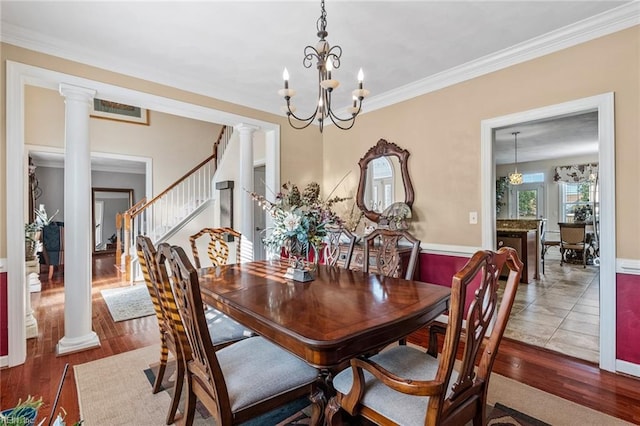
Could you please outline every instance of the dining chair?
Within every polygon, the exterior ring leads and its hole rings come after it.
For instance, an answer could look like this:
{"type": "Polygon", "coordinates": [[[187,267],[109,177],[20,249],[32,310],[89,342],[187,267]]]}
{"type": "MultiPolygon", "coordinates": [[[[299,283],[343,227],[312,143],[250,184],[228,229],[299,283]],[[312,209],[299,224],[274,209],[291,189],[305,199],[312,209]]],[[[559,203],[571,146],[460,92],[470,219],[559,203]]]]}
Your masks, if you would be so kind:
{"type": "MultiPolygon", "coordinates": [[[[176,361],[176,367],[177,371],[171,405],[166,420],[167,424],[172,424],[175,420],[175,416],[179,402],[183,383],[184,371],[184,363],[183,358],[187,359],[191,357],[190,352],[183,355],[178,339],[184,334],[182,330],[183,326],[179,316],[165,265],[163,254],[158,252],[149,238],[141,235],[136,240],[138,258],[145,282],[152,300],[158,322],[160,334],[160,358],[158,371],[152,390],[154,394],[162,390],[162,383],[167,365],[169,351],[176,361]]],[[[253,335],[251,331],[213,308],[208,308],[207,313],[207,326],[212,337],[212,344],[216,347],[223,347],[253,335]]]]}
{"type": "Polygon", "coordinates": [[[353,416],[362,416],[378,424],[415,425],[463,425],[470,421],[475,425],[485,425],[485,408],[490,376],[495,358],[514,300],[523,265],[514,249],[506,247],[497,251],[478,251],[452,279],[450,306],[442,352],[438,359],[412,346],[395,346],[369,358],[362,357],[350,360],[351,367],[340,372],[333,381],[336,392],[326,409],[327,425],[341,425],[343,411],[353,416]],[[509,273],[502,298],[498,301],[499,275],[505,262],[509,269],[509,273]],[[459,367],[453,368],[459,348],[462,355],[459,367]],[[463,319],[466,326],[463,334],[463,319]]]}
{"type": "Polygon", "coordinates": [[[341,254],[341,249],[346,243],[347,250],[344,256],[343,266],[345,269],[349,269],[356,241],[356,236],[341,225],[332,224],[325,226],[326,236],[324,250],[324,260],[325,264],[332,266],[342,262],[340,258],[341,254]]]}
{"type": "Polygon", "coordinates": [[[586,268],[587,249],[588,247],[586,236],[586,223],[558,223],[560,230],[560,240],[561,266],[565,262],[568,254],[573,253],[581,255],[582,259],[583,268],[586,268]]]}
{"type": "Polygon", "coordinates": [[[198,240],[205,235],[209,235],[209,240],[207,248],[207,254],[213,266],[221,266],[227,264],[229,255],[229,246],[225,240],[225,236],[229,235],[233,237],[236,243],[235,250],[235,254],[236,263],[240,263],[241,247],[241,234],[233,229],[226,227],[221,228],[204,228],[197,233],[189,237],[191,247],[196,268],[202,268],[197,245],[198,240]]]}
{"type": "Polygon", "coordinates": [[[559,237],[555,238],[549,238],[550,234],[560,234],[556,231],[552,231],[546,230],[544,226],[544,221],[542,226],[541,224],[541,255],[542,273],[545,274],[545,257],[549,248],[552,247],[560,247],[560,242],[559,237]]]}
{"type": "MultiPolygon", "coordinates": [[[[172,272],[172,286],[179,313],[184,325],[183,329],[192,357],[186,360],[186,395],[184,424],[188,426],[193,423],[196,399],[202,403],[213,417],[216,425],[223,426],[238,424],[305,395],[311,395],[315,383],[318,378],[318,371],[300,359],[262,337],[256,336],[235,343],[218,350],[212,345],[206,324],[197,271],[191,264],[182,247],[171,246],[169,262],[172,272]]],[[[317,421],[321,412],[319,400],[314,399],[314,416],[317,421]]],[[[166,246],[162,249],[166,254],[166,246]]]]}
{"type": "Polygon", "coordinates": [[[418,259],[420,247],[420,241],[414,237],[406,230],[392,230],[379,228],[364,237],[364,253],[363,268],[364,272],[369,272],[370,265],[373,261],[381,275],[393,277],[399,277],[402,268],[401,259],[398,248],[401,243],[408,243],[411,248],[411,254],[405,272],[404,278],[409,280],[413,279],[418,259]],[[371,252],[370,247],[378,243],[378,249],[374,252],[375,259],[370,259],[371,252]]]}

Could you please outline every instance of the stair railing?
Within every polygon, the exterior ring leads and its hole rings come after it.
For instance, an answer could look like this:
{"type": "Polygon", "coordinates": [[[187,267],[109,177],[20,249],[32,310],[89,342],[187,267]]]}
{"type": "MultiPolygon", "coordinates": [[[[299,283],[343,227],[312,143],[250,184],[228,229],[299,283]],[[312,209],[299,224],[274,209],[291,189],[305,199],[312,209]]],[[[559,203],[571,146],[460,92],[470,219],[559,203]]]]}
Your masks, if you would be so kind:
{"type": "Polygon", "coordinates": [[[122,215],[124,247],[124,264],[125,280],[132,281],[132,253],[135,253],[135,236],[140,235],[146,235],[156,244],[175,227],[180,225],[186,218],[212,198],[214,187],[213,177],[220,161],[228,145],[233,129],[229,126],[224,125],[213,147],[213,154],[201,162],[148,202],[144,199],[134,205],[122,215]]]}

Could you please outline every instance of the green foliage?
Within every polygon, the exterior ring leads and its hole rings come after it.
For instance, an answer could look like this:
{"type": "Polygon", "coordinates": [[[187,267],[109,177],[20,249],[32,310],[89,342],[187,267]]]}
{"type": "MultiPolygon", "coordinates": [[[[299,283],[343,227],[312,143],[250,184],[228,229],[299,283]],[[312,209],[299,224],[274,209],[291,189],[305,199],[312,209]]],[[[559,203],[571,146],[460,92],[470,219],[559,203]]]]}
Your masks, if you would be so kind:
{"type": "Polygon", "coordinates": [[[506,204],[505,200],[505,196],[508,186],[508,181],[507,177],[501,177],[496,180],[496,214],[499,214],[501,210],[506,204]]]}
{"type": "Polygon", "coordinates": [[[587,202],[591,201],[590,198],[590,184],[588,183],[583,183],[579,185],[578,191],[580,195],[579,200],[580,201],[587,202]]]}
{"type": "Polygon", "coordinates": [[[531,190],[529,191],[519,191],[518,196],[518,209],[519,217],[535,217],[537,214],[537,194],[535,190],[531,190]]]}

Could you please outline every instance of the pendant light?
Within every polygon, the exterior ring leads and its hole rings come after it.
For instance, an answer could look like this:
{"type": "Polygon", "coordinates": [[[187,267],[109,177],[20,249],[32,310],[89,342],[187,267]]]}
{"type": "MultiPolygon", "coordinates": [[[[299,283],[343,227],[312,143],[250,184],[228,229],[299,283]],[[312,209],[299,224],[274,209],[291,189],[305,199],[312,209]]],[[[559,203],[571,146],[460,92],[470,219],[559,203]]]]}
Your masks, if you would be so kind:
{"type": "Polygon", "coordinates": [[[509,174],[509,183],[512,185],[519,185],[523,183],[523,175],[517,171],[517,137],[520,132],[511,132],[514,136],[515,154],[515,170],[513,173],[509,174]]]}

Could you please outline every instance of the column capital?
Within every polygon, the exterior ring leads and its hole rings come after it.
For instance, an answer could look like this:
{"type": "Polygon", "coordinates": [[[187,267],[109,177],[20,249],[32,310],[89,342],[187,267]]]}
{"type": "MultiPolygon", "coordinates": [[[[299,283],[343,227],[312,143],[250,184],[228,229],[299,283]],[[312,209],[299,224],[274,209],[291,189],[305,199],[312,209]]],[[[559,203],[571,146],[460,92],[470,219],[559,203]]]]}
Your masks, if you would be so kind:
{"type": "Polygon", "coordinates": [[[258,126],[252,125],[244,123],[241,123],[234,126],[234,130],[238,131],[241,134],[246,134],[250,135],[255,131],[259,130],[261,128],[258,126]]]}
{"type": "Polygon", "coordinates": [[[75,100],[80,101],[88,101],[92,99],[96,96],[96,90],[68,84],[64,83],[60,83],[59,88],[59,93],[66,98],[75,100]]]}

